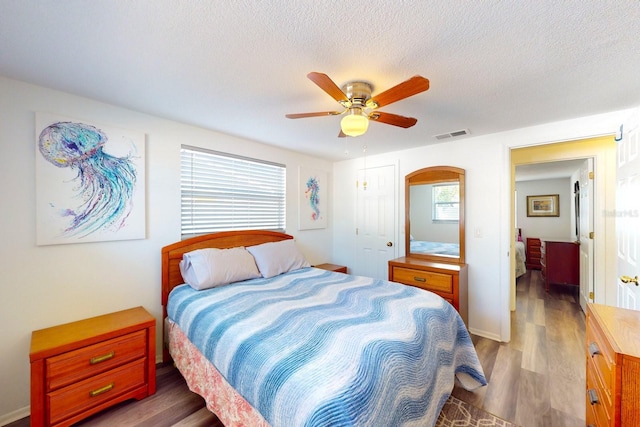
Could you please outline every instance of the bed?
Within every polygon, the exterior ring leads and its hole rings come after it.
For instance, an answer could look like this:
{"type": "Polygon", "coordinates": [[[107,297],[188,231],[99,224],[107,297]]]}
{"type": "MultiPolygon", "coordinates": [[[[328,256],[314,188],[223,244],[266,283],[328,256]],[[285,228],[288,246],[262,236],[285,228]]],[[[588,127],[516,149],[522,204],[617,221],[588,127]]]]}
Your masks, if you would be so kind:
{"type": "Polygon", "coordinates": [[[459,243],[449,243],[425,241],[414,240],[410,240],[410,253],[416,253],[438,255],[445,255],[455,257],[459,257],[460,253],[459,243]]]}
{"type": "Polygon", "coordinates": [[[515,274],[516,278],[520,277],[526,273],[526,259],[525,246],[522,240],[521,229],[517,228],[516,231],[516,236],[515,247],[516,253],[515,270],[515,274]]]}
{"type": "Polygon", "coordinates": [[[263,254],[256,250],[294,241],[291,235],[267,231],[220,232],[179,242],[162,248],[162,300],[165,317],[164,332],[166,349],[191,390],[204,397],[208,408],[227,426],[248,426],[433,425],[455,382],[469,390],[486,385],[484,374],[464,323],[453,307],[434,293],[397,283],[323,270],[306,265],[267,277],[263,254]],[[201,290],[185,284],[179,263],[203,248],[250,250],[262,276],[201,290]]]}

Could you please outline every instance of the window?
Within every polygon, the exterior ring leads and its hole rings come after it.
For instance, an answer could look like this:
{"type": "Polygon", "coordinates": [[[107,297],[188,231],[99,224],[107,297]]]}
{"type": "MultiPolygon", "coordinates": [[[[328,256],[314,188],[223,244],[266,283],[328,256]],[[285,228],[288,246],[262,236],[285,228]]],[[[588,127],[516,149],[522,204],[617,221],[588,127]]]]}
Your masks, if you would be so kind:
{"type": "Polygon", "coordinates": [[[457,222],[459,219],[459,184],[456,183],[449,184],[433,185],[432,190],[432,215],[433,221],[446,221],[457,222]]]}
{"type": "Polygon", "coordinates": [[[181,233],[183,238],[195,235],[221,231],[249,229],[256,229],[285,231],[286,190],[285,192],[286,170],[284,165],[247,158],[182,145],[181,150],[181,233]]]}

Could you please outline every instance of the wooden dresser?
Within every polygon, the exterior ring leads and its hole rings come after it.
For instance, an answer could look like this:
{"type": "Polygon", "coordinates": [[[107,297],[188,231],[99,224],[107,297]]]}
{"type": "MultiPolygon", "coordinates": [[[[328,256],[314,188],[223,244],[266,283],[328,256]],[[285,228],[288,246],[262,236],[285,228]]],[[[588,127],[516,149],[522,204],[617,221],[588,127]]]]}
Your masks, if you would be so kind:
{"type": "Polygon", "coordinates": [[[526,266],[529,270],[533,269],[540,270],[541,268],[541,240],[538,238],[526,238],[526,266]]]}
{"type": "Polygon", "coordinates": [[[595,304],[588,304],[586,318],[586,368],[587,372],[586,393],[586,423],[590,426],[640,426],[640,312],[636,311],[595,304]]]}
{"type": "Polygon", "coordinates": [[[141,399],[156,392],[155,364],[155,319],[142,307],[130,309],[32,332],[30,355],[31,369],[31,426],[67,426],[110,406],[131,398],[141,399]]]}
{"type": "Polygon", "coordinates": [[[389,261],[388,276],[390,281],[398,282],[428,290],[439,295],[453,305],[468,326],[468,297],[467,264],[453,264],[441,263],[410,257],[401,257],[389,261]]]}
{"type": "Polygon", "coordinates": [[[570,285],[580,286],[579,275],[579,244],[569,241],[553,241],[543,240],[540,250],[541,252],[541,269],[542,275],[545,281],[545,288],[548,292],[551,284],[570,285]]]}

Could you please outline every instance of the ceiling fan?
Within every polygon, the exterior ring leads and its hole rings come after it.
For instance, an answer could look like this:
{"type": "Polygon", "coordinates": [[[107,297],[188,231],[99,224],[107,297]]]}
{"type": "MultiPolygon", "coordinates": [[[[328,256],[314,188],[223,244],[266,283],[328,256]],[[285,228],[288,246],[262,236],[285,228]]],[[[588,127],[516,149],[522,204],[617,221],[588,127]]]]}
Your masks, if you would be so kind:
{"type": "Polygon", "coordinates": [[[417,75],[383,92],[372,97],[373,86],[369,82],[359,81],[352,81],[345,84],[340,88],[325,74],[317,72],[310,72],[307,77],[332,97],[343,107],[343,111],[333,111],[291,114],[286,114],[287,118],[294,119],[312,117],[340,115],[346,114],[341,121],[341,130],[338,137],[363,135],[367,130],[369,120],[405,128],[409,128],[417,123],[417,119],[376,110],[379,108],[428,90],[429,86],[429,80],[421,76],[417,75]]]}

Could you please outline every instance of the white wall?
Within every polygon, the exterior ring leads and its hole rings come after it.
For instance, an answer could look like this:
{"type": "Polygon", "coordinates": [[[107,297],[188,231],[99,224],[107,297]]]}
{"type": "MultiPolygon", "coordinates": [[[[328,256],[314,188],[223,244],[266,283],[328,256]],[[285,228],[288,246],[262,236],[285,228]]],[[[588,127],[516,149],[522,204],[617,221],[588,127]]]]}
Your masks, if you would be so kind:
{"type": "Polygon", "coordinates": [[[572,207],[574,201],[573,197],[572,184],[569,178],[562,179],[551,179],[516,182],[518,211],[517,225],[522,231],[523,242],[528,237],[556,239],[571,239],[572,235],[572,220],[574,211],[572,207]],[[552,194],[559,194],[559,217],[527,217],[527,196],[542,195],[549,195],[552,194]]]}
{"type": "MultiPolygon", "coordinates": [[[[287,232],[294,235],[300,247],[312,264],[333,261],[331,254],[332,245],[331,216],[328,229],[297,231],[298,167],[302,165],[331,172],[332,165],[324,160],[139,113],[86,99],[0,77],[0,143],[2,162],[0,169],[0,196],[2,210],[0,224],[0,323],[2,327],[2,344],[0,370],[0,425],[28,414],[29,396],[29,350],[31,331],[139,305],[145,306],[160,322],[160,255],[161,247],[180,239],[179,149],[183,143],[285,164],[287,168],[287,232]],[[125,241],[48,246],[36,246],[35,193],[35,112],[48,112],[111,126],[139,131],[146,133],[146,183],[147,227],[146,239],[125,241]]],[[[161,323],[158,323],[158,353],[160,355],[161,323]]]]}
{"type": "MultiPolygon", "coordinates": [[[[407,150],[367,157],[367,167],[395,164],[400,164],[397,178],[400,240],[396,246],[400,256],[404,255],[404,176],[415,170],[429,166],[444,165],[459,167],[466,170],[465,185],[465,204],[466,260],[469,267],[469,328],[472,333],[498,340],[510,340],[509,308],[511,275],[509,254],[511,242],[512,225],[510,150],[514,148],[575,140],[597,136],[615,134],[623,120],[630,116],[631,110],[623,110],[609,113],[548,124],[479,137],[473,137],[407,150]]],[[[355,204],[355,189],[356,171],[364,165],[362,158],[334,163],[334,217],[341,220],[334,222],[334,258],[337,263],[356,267],[355,204]]],[[[615,281],[615,259],[606,261],[606,277],[615,281]]],[[[615,247],[615,233],[611,232],[606,237],[608,247],[615,247]]],[[[614,207],[616,202],[607,198],[607,205],[614,207]]]]}

